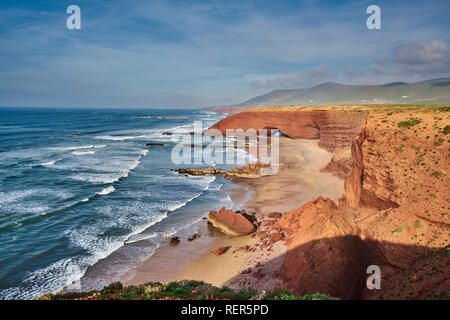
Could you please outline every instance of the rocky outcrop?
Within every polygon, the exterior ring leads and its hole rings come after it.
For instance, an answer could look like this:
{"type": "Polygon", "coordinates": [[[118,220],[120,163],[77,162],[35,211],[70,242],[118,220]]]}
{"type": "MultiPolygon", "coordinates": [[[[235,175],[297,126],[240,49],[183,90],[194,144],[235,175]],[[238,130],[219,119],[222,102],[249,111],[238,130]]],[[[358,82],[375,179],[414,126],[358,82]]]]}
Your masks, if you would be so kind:
{"type": "Polygon", "coordinates": [[[210,212],[208,218],[208,222],[225,234],[231,237],[235,237],[247,235],[252,233],[256,231],[256,225],[249,220],[245,215],[223,208],[218,211],[219,212],[213,211],[210,212]]]}
{"type": "Polygon", "coordinates": [[[353,164],[350,172],[345,182],[345,201],[346,205],[352,208],[357,208],[361,206],[372,207],[379,209],[385,209],[399,206],[396,202],[395,182],[389,169],[389,165],[383,160],[383,156],[376,144],[373,130],[364,127],[360,134],[355,137],[352,143],[352,158],[353,164]]]}
{"type": "Polygon", "coordinates": [[[216,249],[214,253],[216,254],[214,255],[221,255],[227,252],[231,247],[230,246],[226,246],[224,247],[220,247],[216,249]]]}
{"type": "Polygon", "coordinates": [[[185,168],[187,169],[183,169],[173,170],[181,174],[186,174],[195,176],[204,175],[222,175],[226,173],[221,169],[219,168],[185,168]]]}
{"type": "Polygon", "coordinates": [[[450,219],[445,211],[448,200],[448,163],[441,160],[447,158],[448,143],[442,130],[445,126],[445,115],[435,112],[411,111],[407,114],[402,110],[398,112],[374,112],[369,118],[367,124],[353,140],[351,145],[352,165],[345,182],[345,194],[337,207],[330,199],[318,198],[293,211],[285,213],[273,228],[287,232],[288,249],[281,273],[289,288],[295,292],[323,292],[343,298],[371,298],[378,299],[407,298],[433,298],[449,295],[441,290],[448,287],[449,278],[442,275],[448,273],[448,231],[450,227],[450,219]],[[380,267],[384,283],[381,290],[365,290],[365,269],[370,265],[376,265],[380,267]],[[410,127],[403,126],[404,119],[418,119],[410,127]],[[413,127],[420,123],[421,127],[413,127]]]}
{"type": "Polygon", "coordinates": [[[346,205],[352,208],[358,208],[361,194],[362,187],[363,171],[364,168],[362,150],[362,144],[365,140],[367,135],[365,127],[362,132],[354,138],[352,144],[351,148],[352,160],[353,164],[349,174],[345,182],[345,201],[346,205]]]}
{"type": "Polygon", "coordinates": [[[175,237],[171,237],[170,240],[170,245],[174,246],[179,244],[181,240],[180,239],[178,236],[173,236],[175,237]]]}
{"type": "Polygon", "coordinates": [[[261,176],[262,174],[262,169],[265,168],[269,168],[271,164],[265,164],[258,162],[256,163],[249,163],[245,166],[231,169],[226,172],[225,177],[230,178],[256,178],[261,176]]]}
{"type": "Polygon", "coordinates": [[[300,208],[284,214],[276,224],[288,235],[288,249],[282,265],[281,274],[284,281],[293,292],[309,294],[317,292],[321,292],[343,298],[356,298],[360,295],[364,282],[362,278],[364,274],[365,249],[362,241],[356,236],[352,235],[352,228],[338,212],[338,208],[332,200],[319,197],[300,208]]]}
{"type": "Polygon", "coordinates": [[[192,168],[178,169],[174,171],[180,174],[184,174],[196,176],[205,175],[224,175],[228,178],[255,178],[259,177],[263,174],[262,169],[271,167],[269,166],[271,165],[258,162],[256,163],[249,163],[243,167],[233,168],[226,171],[219,168],[192,168]]]}
{"type": "Polygon", "coordinates": [[[164,146],[164,143],[146,143],[146,146],[164,146]]]}
{"type": "Polygon", "coordinates": [[[334,155],[333,156],[330,161],[327,165],[323,170],[325,172],[330,172],[338,177],[343,180],[345,180],[349,174],[352,168],[353,164],[351,153],[351,148],[346,148],[334,155]]]}
{"type": "MultiPolygon", "coordinates": [[[[367,115],[367,111],[355,110],[351,111],[339,110],[322,110],[307,108],[293,108],[269,108],[248,110],[230,116],[216,123],[209,129],[216,129],[225,134],[227,129],[241,129],[245,130],[252,129],[258,130],[268,128],[278,128],[282,133],[291,138],[308,139],[320,139],[319,145],[326,150],[331,151],[349,146],[354,136],[359,133],[361,129],[365,124],[367,115]]],[[[208,134],[207,130],[204,134],[208,134]]]]}

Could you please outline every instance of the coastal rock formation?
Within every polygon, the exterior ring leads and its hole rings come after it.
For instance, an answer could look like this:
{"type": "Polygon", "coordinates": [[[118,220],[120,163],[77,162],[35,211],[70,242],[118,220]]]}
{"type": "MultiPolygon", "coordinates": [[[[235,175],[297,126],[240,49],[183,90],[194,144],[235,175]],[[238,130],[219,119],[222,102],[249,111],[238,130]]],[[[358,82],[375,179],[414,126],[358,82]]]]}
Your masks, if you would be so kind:
{"type": "Polygon", "coordinates": [[[177,236],[173,236],[175,237],[171,237],[170,241],[170,245],[174,246],[179,244],[180,242],[180,238],[177,236]]]}
{"type": "Polygon", "coordinates": [[[146,146],[164,146],[164,143],[146,143],[146,146]]]}
{"type": "Polygon", "coordinates": [[[182,169],[174,170],[180,174],[186,174],[195,176],[204,175],[222,175],[226,173],[221,169],[219,168],[188,168],[186,169],[182,169]]]}
{"type": "Polygon", "coordinates": [[[365,252],[364,244],[357,236],[345,235],[344,229],[351,234],[352,229],[338,211],[338,207],[332,200],[319,197],[298,209],[285,213],[277,224],[282,230],[288,234],[288,248],[281,270],[282,277],[290,289],[296,292],[312,293],[319,292],[325,292],[341,298],[356,298],[360,295],[363,283],[365,252]]]}
{"type": "MultiPolygon", "coordinates": [[[[372,207],[379,209],[385,209],[393,207],[398,207],[397,200],[399,195],[395,193],[396,184],[391,173],[390,166],[383,158],[382,152],[384,148],[377,148],[374,130],[365,127],[360,134],[354,138],[352,145],[352,154],[353,164],[350,173],[345,182],[345,197],[346,205],[352,208],[358,208],[359,206],[372,207]]],[[[389,152],[392,150],[384,150],[384,152],[389,152]]]]}
{"type": "Polygon", "coordinates": [[[235,237],[247,235],[253,233],[256,229],[255,223],[252,223],[247,217],[242,214],[234,212],[231,210],[227,210],[223,208],[218,211],[219,212],[213,211],[210,212],[208,218],[208,222],[230,237],[235,237]]]}
{"type": "MultiPolygon", "coordinates": [[[[295,139],[320,139],[319,145],[326,150],[331,151],[349,146],[354,136],[359,133],[361,129],[366,123],[367,111],[357,110],[348,111],[336,109],[330,110],[326,110],[310,108],[284,107],[286,108],[265,108],[248,110],[235,114],[223,119],[212,126],[210,129],[216,129],[225,134],[227,129],[241,129],[245,130],[252,129],[258,130],[268,128],[278,128],[280,132],[289,137],[295,139]]],[[[204,134],[209,134],[207,130],[204,134]]]]}
{"type": "Polygon", "coordinates": [[[268,216],[269,218],[278,219],[282,217],[282,213],[278,212],[272,212],[268,214],[268,216]]]}
{"type": "Polygon", "coordinates": [[[230,248],[230,246],[223,246],[225,247],[220,247],[216,249],[214,253],[216,254],[214,255],[221,255],[227,252],[230,248]]]}
{"type": "Polygon", "coordinates": [[[265,164],[258,162],[256,163],[249,163],[245,166],[231,169],[226,172],[225,177],[230,178],[256,178],[261,176],[262,174],[262,169],[265,168],[269,168],[271,164],[265,164]]]}
{"type": "Polygon", "coordinates": [[[331,160],[323,170],[323,171],[332,173],[341,179],[345,180],[349,174],[352,168],[353,164],[351,152],[351,148],[346,148],[335,154],[334,154],[331,160]]]}
{"type": "Polygon", "coordinates": [[[345,182],[345,193],[338,206],[330,200],[319,197],[298,209],[284,214],[274,227],[287,233],[288,248],[281,272],[282,278],[293,292],[322,292],[345,298],[384,299],[388,298],[437,297],[442,294],[442,288],[448,288],[450,278],[441,276],[448,273],[448,234],[450,219],[445,209],[448,205],[448,163],[441,160],[447,158],[449,140],[445,136],[445,129],[448,114],[438,112],[424,112],[420,109],[416,111],[373,112],[369,118],[367,124],[351,142],[352,166],[345,182]],[[403,285],[382,286],[381,290],[365,290],[365,268],[370,265],[376,265],[380,267],[384,279],[403,285]]]}
{"type": "Polygon", "coordinates": [[[268,164],[263,164],[258,162],[256,163],[249,163],[243,167],[233,168],[226,171],[219,168],[190,168],[174,170],[180,174],[186,174],[195,176],[206,175],[224,175],[228,178],[255,178],[259,177],[263,174],[262,171],[263,168],[268,168],[271,166],[268,164]]]}

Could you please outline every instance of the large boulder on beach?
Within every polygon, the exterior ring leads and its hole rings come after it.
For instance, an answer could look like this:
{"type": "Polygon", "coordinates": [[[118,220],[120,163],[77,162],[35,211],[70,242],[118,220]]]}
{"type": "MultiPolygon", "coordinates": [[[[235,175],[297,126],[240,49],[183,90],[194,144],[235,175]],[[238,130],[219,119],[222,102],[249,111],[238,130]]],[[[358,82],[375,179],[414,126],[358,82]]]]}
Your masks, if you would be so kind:
{"type": "Polygon", "coordinates": [[[213,211],[210,212],[208,218],[208,222],[225,234],[229,236],[234,237],[242,236],[250,234],[256,231],[256,225],[243,215],[224,208],[223,208],[218,211],[219,212],[213,211]]]}

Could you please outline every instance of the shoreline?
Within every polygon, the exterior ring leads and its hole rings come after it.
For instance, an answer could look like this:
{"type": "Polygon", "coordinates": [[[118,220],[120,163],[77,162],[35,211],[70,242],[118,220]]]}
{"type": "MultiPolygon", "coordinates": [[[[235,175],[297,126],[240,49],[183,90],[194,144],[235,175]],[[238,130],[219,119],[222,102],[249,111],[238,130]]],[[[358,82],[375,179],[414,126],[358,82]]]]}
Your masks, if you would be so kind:
{"type": "Polygon", "coordinates": [[[320,148],[318,140],[307,140],[283,138],[280,141],[280,168],[277,174],[255,178],[246,178],[232,179],[231,187],[226,190],[233,202],[233,209],[248,209],[256,212],[256,216],[261,225],[257,232],[249,236],[230,238],[211,228],[205,219],[175,234],[182,239],[178,245],[171,246],[168,239],[161,244],[152,255],[137,267],[125,273],[119,280],[125,285],[136,285],[151,282],[164,282],[182,280],[201,280],[216,286],[226,286],[236,289],[244,289],[271,290],[280,285],[279,272],[287,248],[282,240],[265,246],[264,238],[272,232],[271,225],[275,221],[267,216],[272,212],[286,212],[297,208],[320,195],[337,201],[344,191],[344,181],[331,174],[321,171],[330,161],[332,153],[320,148]],[[231,247],[225,254],[218,256],[213,252],[219,247],[231,247]],[[186,239],[197,232],[201,237],[190,242],[186,239]]]}

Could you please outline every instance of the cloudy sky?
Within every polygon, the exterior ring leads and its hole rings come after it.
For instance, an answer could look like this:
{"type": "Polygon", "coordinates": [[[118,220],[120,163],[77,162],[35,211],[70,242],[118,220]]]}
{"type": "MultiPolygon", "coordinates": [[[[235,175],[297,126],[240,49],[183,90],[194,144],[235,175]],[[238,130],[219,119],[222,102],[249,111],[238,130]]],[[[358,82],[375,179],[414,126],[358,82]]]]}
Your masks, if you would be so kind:
{"type": "Polygon", "coordinates": [[[233,104],[272,90],[307,87],[329,81],[357,84],[377,84],[396,81],[410,82],[450,76],[450,5],[448,1],[399,1],[393,0],[383,1],[219,0],[111,0],[105,1],[87,0],[0,0],[0,106],[102,107],[140,107],[181,108],[233,104]],[[368,30],[366,26],[366,7],[375,3],[381,7],[381,30],[368,30]],[[81,30],[66,29],[67,7],[76,3],[81,9],[81,30]]]}

